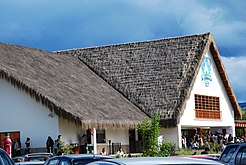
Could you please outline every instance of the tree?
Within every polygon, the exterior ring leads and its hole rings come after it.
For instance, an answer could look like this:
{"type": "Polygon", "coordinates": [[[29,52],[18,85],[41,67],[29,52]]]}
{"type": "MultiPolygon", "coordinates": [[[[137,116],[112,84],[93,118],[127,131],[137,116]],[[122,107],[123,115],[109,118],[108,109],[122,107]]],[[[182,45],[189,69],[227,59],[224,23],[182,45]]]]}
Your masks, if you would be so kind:
{"type": "Polygon", "coordinates": [[[160,133],[160,119],[158,114],[154,112],[151,119],[147,118],[141,123],[139,124],[138,129],[139,132],[142,137],[143,147],[143,154],[146,156],[157,156],[159,151],[158,141],[158,137],[160,133]]]}
{"type": "Polygon", "coordinates": [[[242,118],[242,120],[246,120],[246,111],[245,110],[241,108],[242,118]]]}

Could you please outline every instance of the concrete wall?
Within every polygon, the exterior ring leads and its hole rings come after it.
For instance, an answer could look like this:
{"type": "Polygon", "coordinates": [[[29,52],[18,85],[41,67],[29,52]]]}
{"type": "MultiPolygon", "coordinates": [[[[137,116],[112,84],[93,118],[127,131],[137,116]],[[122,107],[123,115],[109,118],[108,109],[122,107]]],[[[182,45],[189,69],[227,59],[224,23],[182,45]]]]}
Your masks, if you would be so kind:
{"type": "Polygon", "coordinates": [[[5,80],[0,78],[0,114],[1,112],[0,119],[0,132],[5,132],[20,131],[21,140],[22,148],[26,147],[25,146],[25,141],[27,137],[31,137],[31,147],[33,148],[44,147],[48,136],[56,137],[58,132],[58,120],[57,116],[49,117],[50,111],[46,107],[35,101],[35,99],[30,97],[30,95],[23,91],[15,87],[5,80]]]}

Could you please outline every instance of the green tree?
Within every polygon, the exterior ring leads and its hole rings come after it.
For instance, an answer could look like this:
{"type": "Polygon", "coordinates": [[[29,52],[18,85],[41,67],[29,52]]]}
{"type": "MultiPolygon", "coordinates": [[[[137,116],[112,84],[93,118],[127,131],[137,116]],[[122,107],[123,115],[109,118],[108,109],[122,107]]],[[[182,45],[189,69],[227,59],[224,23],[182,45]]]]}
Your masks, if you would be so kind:
{"type": "Polygon", "coordinates": [[[242,118],[242,120],[246,120],[246,111],[245,110],[241,108],[242,118]]]}
{"type": "Polygon", "coordinates": [[[160,133],[160,119],[158,114],[154,112],[151,119],[147,118],[141,123],[139,124],[138,129],[139,132],[142,138],[143,146],[143,154],[146,156],[157,156],[159,152],[158,139],[158,137],[160,133]]]}

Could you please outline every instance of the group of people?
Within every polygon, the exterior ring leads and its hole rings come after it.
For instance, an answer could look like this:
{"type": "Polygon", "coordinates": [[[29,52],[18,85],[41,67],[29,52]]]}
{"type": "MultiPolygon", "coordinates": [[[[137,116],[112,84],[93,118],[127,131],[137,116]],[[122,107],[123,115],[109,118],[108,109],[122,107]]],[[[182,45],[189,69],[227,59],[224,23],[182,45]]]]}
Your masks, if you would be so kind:
{"type": "MultiPolygon", "coordinates": [[[[124,157],[124,153],[125,154],[122,148],[119,148],[119,149],[116,154],[116,157],[120,158],[124,157]]],[[[105,148],[102,148],[102,151],[99,153],[102,155],[108,155],[108,154],[105,148]]]]}
{"type": "MultiPolygon", "coordinates": [[[[62,153],[62,148],[61,150],[62,145],[62,141],[61,140],[62,136],[60,135],[58,135],[58,137],[55,141],[50,137],[52,136],[48,136],[46,143],[46,149],[48,153],[53,153],[57,155],[61,155],[62,153]]],[[[19,139],[14,139],[12,145],[12,152],[14,156],[17,156],[21,155],[21,144],[19,139]]],[[[31,141],[30,137],[27,137],[25,143],[25,154],[27,154],[31,153],[31,141]]]]}
{"type": "Polygon", "coordinates": [[[62,155],[63,151],[62,150],[62,136],[60,135],[59,134],[57,138],[55,141],[50,137],[52,136],[48,136],[46,143],[46,148],[48,153],[54,153],[56,155],[62,155]]]}
{"type": "Polygon", "coordinates": [[[232,137],[232,135],[230,134],[225,134],[225,135],[216,132],[215,134],[211,134],[211,133],[205,136],[200,136],[199,134],[195,134],[193,137],[187,138],[183,135],[182,136],[182,148],[190,148],[195,150],[200,149],[204,149],[204,153],[206,153],[212,149],[210,145],[212,143],[217,143],[221,146],[220,151],[223,151],[227,144],[229,143],[246,142],[244,137],[232,137]]]}

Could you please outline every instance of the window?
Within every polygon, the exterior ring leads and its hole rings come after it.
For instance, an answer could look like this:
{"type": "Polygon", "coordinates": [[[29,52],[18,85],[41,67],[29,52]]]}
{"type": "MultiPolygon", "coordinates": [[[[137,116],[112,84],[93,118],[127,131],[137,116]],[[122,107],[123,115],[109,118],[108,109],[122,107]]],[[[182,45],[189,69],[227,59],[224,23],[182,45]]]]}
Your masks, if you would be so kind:
{"type": "Polygon", "coordinates": [[[235,160],[235,164],[242,165],[242,164],[246,164],[246,147],[241,147],[236,156],[235,160]]]}
{"type": "Polygon", "coordinates": [[[47,165],[58,165],[59,161],[60,160],[55,159],[54,160],[50,160],[47,165]]]}
{"type": "Polygon", "coordinates": [[[70,165],[70,163],[69,162],[65,160],[61,160],[60,165],[70,165]]]}
{"type": "Polygon", "coordinates": [[[97,129],[96,131],[97,143],[106,143],[105,134],[105,129],[97,129]]]}
{"type": "Polygon", "coordinates": [[[228,163],[232,157],[234,153],[238,147],[238,145],[234,146],[230,146],[226,147],[222,155],[221,156],[220,160],[224,163],[228,163]]]}
{"type": "Polygon", "coordinates": [[[219,97],[212,96],[208,96],[195,94],[195,104],[196,118],[214,119],[220,119],[221,117],[220,106],[220,102],[219,97]]]}

